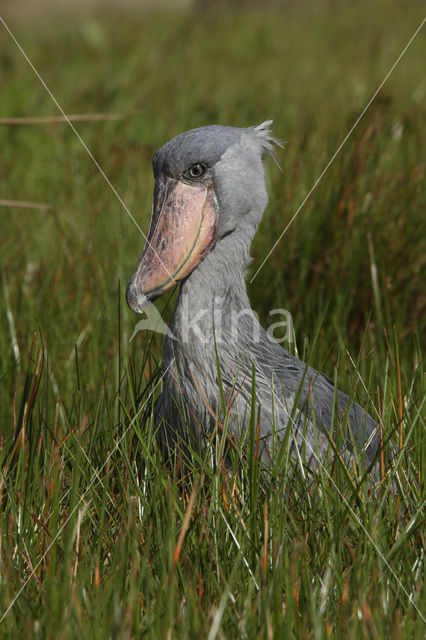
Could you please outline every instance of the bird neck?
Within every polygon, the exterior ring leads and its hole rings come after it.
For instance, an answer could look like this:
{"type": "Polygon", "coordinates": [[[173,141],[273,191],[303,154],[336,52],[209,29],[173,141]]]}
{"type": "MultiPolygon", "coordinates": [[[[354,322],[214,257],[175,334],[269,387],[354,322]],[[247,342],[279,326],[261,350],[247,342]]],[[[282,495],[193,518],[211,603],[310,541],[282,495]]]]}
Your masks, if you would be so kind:
{"type": "Polygon", "coordinates": [[[252,314],[250,303],[247,293],[245,279],[246,269],[250,261],[249,253],[251,238],[249,232],[235,231],[219,241],[212,250],[182,284],[170,326],[171,331],[182,345],[204,344],[205,348],[213,344],[213,336],[230,330],[237,331],[235,324],[239,322],[236,314],[252,314]]]}
{"type": "Polygon", "coordinates": [[[250,306],[245,281],[246,270],[250,262],[250,247],[251,239],[246,232],[239,231],[231,233],[219,241],[194,271],[190,275],[181,286],[180,296],[188,296],[194,309],[211,308],[215,297],[229,298],[238,306],[250,306]]]}

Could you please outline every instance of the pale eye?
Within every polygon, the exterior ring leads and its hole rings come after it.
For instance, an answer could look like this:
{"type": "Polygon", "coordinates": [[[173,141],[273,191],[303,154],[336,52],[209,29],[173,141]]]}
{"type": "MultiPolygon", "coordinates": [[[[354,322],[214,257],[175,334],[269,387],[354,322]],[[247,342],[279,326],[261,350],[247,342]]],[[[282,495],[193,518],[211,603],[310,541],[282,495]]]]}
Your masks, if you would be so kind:
{"type": "Polygon", "coordinates": [[[197,179],[203,176],[205,173],[207,169],[206,165],[205,165],[201,163],[198,163],[193,165],[189,168],[188,173],[191,178],[197,179]]]}

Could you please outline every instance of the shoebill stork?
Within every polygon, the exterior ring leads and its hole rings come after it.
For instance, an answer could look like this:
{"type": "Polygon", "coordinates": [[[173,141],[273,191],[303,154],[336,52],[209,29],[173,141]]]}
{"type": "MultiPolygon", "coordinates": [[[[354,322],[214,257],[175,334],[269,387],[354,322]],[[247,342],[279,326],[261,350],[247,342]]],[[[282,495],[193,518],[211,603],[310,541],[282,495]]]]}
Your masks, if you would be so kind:
{"type": "Polygon", "coordinates": [[[282,348],[260,325],[250,305],[245,280],[251,242],[268,201],[263,162],[267,154],[274,156],[274,146],[279,143],[270,132],[270,121],[256,127],[242,128],[213,125],[187,131],[173,138],[157,151],[153,159],[155,182],[152,218],[146,245],[136,270],[127,287],[127,302],[132,310],[142,313],[145,306],[179,283],[180,289],[163,350],[163,388],[155,409],[155,418],[159,426],[159,437],[167,452],[185,451],[188,441],[202,446],[212,429],[224,398],[229,414],[229,429],[237,439],[247,433],[254,396],[261,460],[267,465],[286,433],[286,444],[302,463],[316,468],[339,440],[343,459],[350,460],[355,449],[370,464],[375,457],[378,445],[377,425],[368,413],[334,385],[330,378],[308,366],[282,348]]]}

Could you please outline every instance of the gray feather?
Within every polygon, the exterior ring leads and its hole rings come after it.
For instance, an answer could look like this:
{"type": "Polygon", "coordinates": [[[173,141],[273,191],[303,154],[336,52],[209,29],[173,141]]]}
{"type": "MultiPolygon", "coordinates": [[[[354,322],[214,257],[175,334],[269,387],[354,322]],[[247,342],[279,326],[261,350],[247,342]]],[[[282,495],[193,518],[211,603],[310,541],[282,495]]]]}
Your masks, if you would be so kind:
{"type": "Polygon", "coordinates": [[[218,356],[224,390],[231,399],[231,428],[237,438],[246,430],[252,392],[252,372],[254,364],[256,380],[256,400],[261,416],[260,433],[263,445],[262,457],[267,463],[287,430],[291,428],[290,449],[306,448],[306,457],[317,465],[330,453],[329,437],[335,438],[338,425],[346,411],[349,427],[343,435],[343,456],[348,460],[354,450],[364,451],[367,465],[374,461],[378,446],[377,425],[368,413],[340,390],[335,391],[331,380],[294,357],[271,339],[259,324],[251,309],[246,290],[245,273],[250,260],[249,254],[250,244],[267,202],[263,163],[265,155],[274,155],[274,148],[281,143],[273,137],[270,130],[271,120],[256,127],[243,128],[212,126],[191,130],[172,139],[157,152],[153,161],[154,175],[162,173],[179,179],[188,167],[197,162],[206,164],[220,206],[214,246],[199,265],[182,284],[169,329],[177,340],[166,337],[163,351],[164,387],[156,406],[156,419],[160,426],[160,437],[169,449],[184,448],[188,442],[201,446],[212,425],[210,409],[217,411],[219,407],[219,386],[217,372],[218,356]],[[216,336],[215,307],[217,299],[221,300],[223,314],[220,339],[216,336]],[[241,313],[238,335],[231,333],[232,315],[241,313]],[[197,325],[188,330],[188,313],[190,320],[199,317],[197,325]]]}

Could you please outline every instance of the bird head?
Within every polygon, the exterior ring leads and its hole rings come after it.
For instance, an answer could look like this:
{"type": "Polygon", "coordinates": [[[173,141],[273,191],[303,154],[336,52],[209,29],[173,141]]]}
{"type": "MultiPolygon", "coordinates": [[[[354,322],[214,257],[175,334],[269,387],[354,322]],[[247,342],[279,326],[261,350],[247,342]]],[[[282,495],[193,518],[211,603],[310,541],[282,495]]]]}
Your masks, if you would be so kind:
{"type": "Polygon", "coordinates": [[[252,238],[268,201],[266,190],[263,160],[267,154],[274,156],[274,144],[281,144],[271,134],[269,121],[256,127],[242,128],[213,125],[187,131],[173,138],[157,151],[153,159],[153,170],[155,179],[153,208],[149,232],[139,264],[127,287],[127,302],[132,310],[141,312],[144,306],[157,298],[187,277],[222,238],[238,230],[248,232],[252,238]]]}

